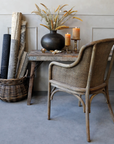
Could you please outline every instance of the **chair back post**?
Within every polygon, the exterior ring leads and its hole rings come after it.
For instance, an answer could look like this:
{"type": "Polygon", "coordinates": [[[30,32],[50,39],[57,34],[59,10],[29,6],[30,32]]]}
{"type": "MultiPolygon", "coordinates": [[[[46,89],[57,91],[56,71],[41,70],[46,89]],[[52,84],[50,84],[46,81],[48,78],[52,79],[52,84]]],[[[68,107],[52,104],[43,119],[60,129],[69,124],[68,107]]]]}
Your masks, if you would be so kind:
{"type": "Polygon", "coordinates": [[[89,70],[88,77],[87,81],[86,92],[89,92],[90,86],[92,75],[93,68],[95,57],[96,47],[96,43],[93,47],[91,59],[89,70]]]}
{"type": "Polygon", "coordinates": [[[108,71],[105,82],[106,82],[107,85],[108,83],[108,82],[111,72],[114,60],[114,49],[113,47],[112,55],[109,68],[108,71]]]}
{"type": "Polygon", "coordinates": [[[90,86],[92,75],[93,67],[95,59],[96,45],[97,44],[93,45],[92,54],[90,63],[88,76],[86,90],[85,96],[86,106],[86,129],[87,137],[87,141],[90,142],[90,131],[89,126],[90,128],[89,123],[89,109],[90,105],[89,100],[89,96],[90,86]]]}

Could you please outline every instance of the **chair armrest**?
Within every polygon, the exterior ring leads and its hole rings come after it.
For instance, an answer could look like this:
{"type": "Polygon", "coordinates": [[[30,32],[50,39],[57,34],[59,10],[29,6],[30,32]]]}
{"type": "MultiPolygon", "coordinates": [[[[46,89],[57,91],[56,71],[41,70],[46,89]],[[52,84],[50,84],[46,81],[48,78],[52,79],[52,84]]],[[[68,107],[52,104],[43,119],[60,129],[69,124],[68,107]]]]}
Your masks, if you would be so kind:
{"type": "Polygon", "coordinates": [[[82,46],[82,48],[80,50],[78,58],[72,63],[70,64],[65,64],[58,62],[56,62],[54,61],[49,64],[49,68],[51,68],[52,65],[54,65],[66,68],[70,68],[76,66],[79,62],[82,56],[83,52],[85,48],[85,46],[82,46]]]}
{"type": "Polygon", "coordinates": [[[64,68],[71,68],[75,66],[80,62],[83,52],[85,48],[85,46],[83,46],[80,50],[78,58],[72,63],[70,64],[63,64],[65,63],[56,62],[54,61],[49,64],[49,81],[51,79],[52,67],[54,65],[64,68]]]}
{"type": "Polygon", "coordinates": [[[54,65],[66,68],[69,68],[71,64],[66,64],[58,62],[53,61],[53,63],[52,61],[49,65],[49,81],[51,79],[52,67],[54,65]]]}
{"type": "Polygon", "coordinates": [[[65,64],[60,62],[56,62],[54,61],[50,63],[49,66],[50,68],[52,65],[61,66],[59,67],[69,68],[70,67],[72,63],[70,64],[65,64]]]}

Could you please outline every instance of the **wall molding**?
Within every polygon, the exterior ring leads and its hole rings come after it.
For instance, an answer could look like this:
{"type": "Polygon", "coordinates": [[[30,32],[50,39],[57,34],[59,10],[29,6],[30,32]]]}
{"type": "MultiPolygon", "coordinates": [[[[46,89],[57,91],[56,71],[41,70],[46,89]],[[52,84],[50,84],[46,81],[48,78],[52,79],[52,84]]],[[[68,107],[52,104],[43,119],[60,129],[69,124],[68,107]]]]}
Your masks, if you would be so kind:
{"type": "Polygon", "coordinates": [[[12,27],[7,27],[7,33],[10,34],[10,32],[9,32],[11,28],[12,27]]]}
{"type": "Polygon", "coordinates": [[[93,41],[93,30],[96,29],[114,29],[114,27],[91,27],[91,41],[93,41]]]}
{"type": "Polygon", "coordinates": [[[35,29],[35,50],[38,50],[38,27],[27,27],[27,29],[35,29]]]}
{"type": "MultiPolygon", "coordinates": [[[[35,29],[35,50],[38,50],[38,27],[27,27],[27,29],[35,29]]],[[[9,35],[10,33],[10,31],[11,27],[7,27],[7,31],[9,35]]]]}

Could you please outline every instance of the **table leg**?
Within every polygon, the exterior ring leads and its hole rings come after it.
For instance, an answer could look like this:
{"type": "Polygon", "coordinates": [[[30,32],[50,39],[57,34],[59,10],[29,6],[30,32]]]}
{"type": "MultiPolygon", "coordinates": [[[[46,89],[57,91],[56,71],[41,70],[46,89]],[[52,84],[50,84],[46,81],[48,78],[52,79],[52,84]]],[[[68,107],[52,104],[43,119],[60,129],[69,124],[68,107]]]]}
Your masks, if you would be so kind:
{"type": "Polygon", "coordinates": [[[27,101],[27,105],[30,105],[31,101],[32,91],[33,85],[34,75],[34,71],[36,63],[37,62],[31,62],[31,70],[29,83],[28,96],[27,101]]]}

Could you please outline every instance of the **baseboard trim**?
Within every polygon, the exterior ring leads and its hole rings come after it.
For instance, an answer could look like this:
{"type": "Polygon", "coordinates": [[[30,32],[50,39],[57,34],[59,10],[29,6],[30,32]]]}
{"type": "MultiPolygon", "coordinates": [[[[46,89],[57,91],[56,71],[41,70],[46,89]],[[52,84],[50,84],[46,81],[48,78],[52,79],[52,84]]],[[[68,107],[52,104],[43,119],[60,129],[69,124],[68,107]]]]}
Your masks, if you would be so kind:
{"type": "Polygon", "coordinates": [[[33,91],[33,94],[31,95],[36,96],[46,96],[47,95],[47,91],[33,91]]]}

